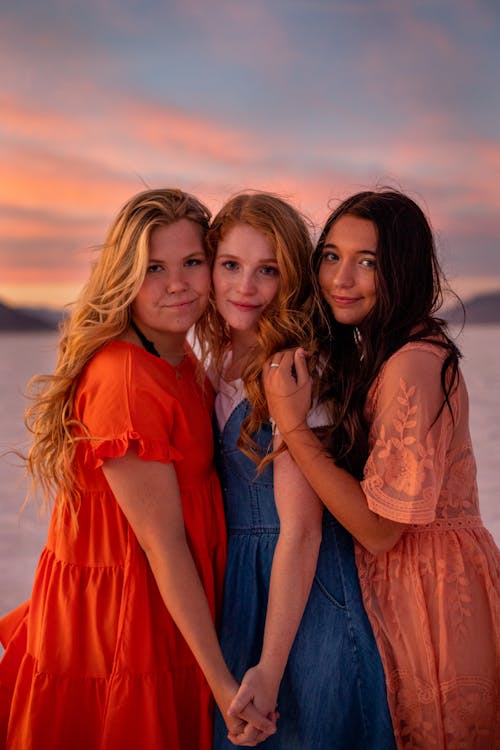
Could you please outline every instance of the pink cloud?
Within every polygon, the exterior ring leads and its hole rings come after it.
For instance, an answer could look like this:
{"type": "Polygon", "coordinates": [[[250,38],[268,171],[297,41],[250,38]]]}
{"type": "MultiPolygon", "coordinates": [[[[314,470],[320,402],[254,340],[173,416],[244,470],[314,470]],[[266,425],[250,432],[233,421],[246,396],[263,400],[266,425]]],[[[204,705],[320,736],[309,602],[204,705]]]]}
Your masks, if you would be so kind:
{"type": "Polygon", "coordinates": [[[101,164],[82,159],[44,151],[30,146],[19,147],[0,150],[3,167],[2,181],[0,183],[0,202],[9,205],[29,207],[39,207],[63,213],[68,210],[75,215],[96,212],[101,215],[106,207],[115,203],[117,198],[134,190],[141,189],[137,182],[108,170],[101,164]]]}
{"type": "Polygon", "coordinates": [[[95,159],[119,171],[142,164],[147,169],[164,163],[164,169],[181,170],[198,168],[215,161],[224,164],[239,164],[261,158],[264,149],[252,132],[224,125],[213,119],[185,112],[141,97],[114,92],[112,99],[96,86],[81,81],[81,90],[73,83],[71,90],[72,100],[93,100],[93,110],[90,114],[77,112],[74,116],[28,105],[12,96],[4,96],[0,102],[3,114],[2,129],[16,142],[32,142],[71,155],[84,152],[89,160],[95,159]]]}

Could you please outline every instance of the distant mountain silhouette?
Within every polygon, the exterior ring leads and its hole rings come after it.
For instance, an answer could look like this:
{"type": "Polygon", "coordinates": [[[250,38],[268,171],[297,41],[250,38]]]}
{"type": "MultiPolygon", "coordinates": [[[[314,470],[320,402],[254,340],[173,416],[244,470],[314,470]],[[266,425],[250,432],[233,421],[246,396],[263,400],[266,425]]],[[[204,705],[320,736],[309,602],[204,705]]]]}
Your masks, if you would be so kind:
{"type": "Polygon", "coordinates": [[[42,320],[49,324],[53,328],[57,328],[59,324],[62,320],[66,313],[62,310],[58,310],[50,308],[36,307],[21,307],[22,312],[31,316],[42,320]]]}
{"type": "MultiPolygon", "coordinates": [[[[25,332],[57,330],[57,320],[37,313],[28,309],[10,307],[0,302],[0,331],[20,332],[27,331],[25,332]]],[[[44,312],[52,312],[47,310],[44,312]]]]}
{"type": "MultiPolygon", "coordinates": [[[[500,323],[500,291],[475,296],[464,303],[465,311],[465,324],[496,324],[500,323]]],[[[457,304],[443,315],[451,323],[456,323],[461,324],[464,319],[462,308],[457,304]]]]}
{"type": "MultiPolygon", "coordinates": [[[[13,308],[0,302],[0,331],[20,332],[57,330],[59,323],[64,316],[64,312],[47,308],[37,308],[27,307],[13,308]]],[[[475,296],[464,303],[466,324],[500,324],[500,290],[498,291],[475,296]]],[[[443,317],[452,324],[463,324],[463,310],[458,304],[443,313],[443,317]]]]}

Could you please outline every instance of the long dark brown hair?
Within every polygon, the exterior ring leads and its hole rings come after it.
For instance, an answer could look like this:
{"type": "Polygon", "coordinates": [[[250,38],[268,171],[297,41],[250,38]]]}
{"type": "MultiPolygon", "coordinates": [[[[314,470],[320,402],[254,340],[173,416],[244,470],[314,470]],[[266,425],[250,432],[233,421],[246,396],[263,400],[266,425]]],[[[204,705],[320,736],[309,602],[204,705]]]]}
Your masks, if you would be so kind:
{"type": "Polygon", "coordinates": [[[314,321],[323,366],[319,385],[320,401],[328,404],[331,422],[324,439],[335,461],[360,479],[368,454],[368,428],[364,412],[367,395],[383,364],[393,353],[410,341],[430,341],[445,350],[441,374],[443,401],[436,420],[446,404],[450,408],[449,398],[457,383],[460,352],[448,334],[446,321],[435,315],[442,306],[446,282],[438,260],[434,238],[429,222],[420,207],[406,195],[391,188],[357,193],[342,202],[329,216],[320,236],[312,259],[316,301],[314,321]],[[335,319],[319,288],[318,276],[324,243],[331,228],[345,214],[374,222],[377,234],[375,284],[376,300],[374,307],[362,322],[356,326],[340,324],[335,319]]]}

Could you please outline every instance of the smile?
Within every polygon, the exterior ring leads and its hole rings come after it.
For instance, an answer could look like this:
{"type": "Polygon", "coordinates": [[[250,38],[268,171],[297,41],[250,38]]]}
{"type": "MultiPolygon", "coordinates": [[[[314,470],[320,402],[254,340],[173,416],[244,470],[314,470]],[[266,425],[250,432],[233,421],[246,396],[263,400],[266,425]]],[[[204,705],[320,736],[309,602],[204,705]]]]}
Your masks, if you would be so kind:
{"type": "Polygon", "coordinates": [[[196,300],[187,300],[189,301],[176,302],[176,303],[160,305],[164,309],[176,309],[184,307],[186,307],[193,304],[196,300]]]}
{"type": "Polygon", "coordinates": [[[261,305],[256,304],[254,305],[247,303],[238,302],[229,300],[229,303],[238,309],[242,311],[246,311],[250,312],[258,310],[261,308],[261,305]]]}
{"type": "Polygon", "coordinates": [[[342,306],[348,306],[356,303],[362,300],[362,297],[347,297],[334,295],[330,295],[331,300],[336,304],[342,306]]]}

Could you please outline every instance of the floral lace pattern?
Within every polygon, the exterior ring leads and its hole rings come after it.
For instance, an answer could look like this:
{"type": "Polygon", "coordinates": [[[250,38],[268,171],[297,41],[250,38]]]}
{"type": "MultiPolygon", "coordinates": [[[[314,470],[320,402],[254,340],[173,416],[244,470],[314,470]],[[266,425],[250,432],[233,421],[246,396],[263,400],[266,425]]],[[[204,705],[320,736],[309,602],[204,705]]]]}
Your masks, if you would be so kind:
{"type": "Polygon", "coordinates": [[[462,378],[451,399],[452,412],[445,406],[436,420],[442,398],[440,387],[441,352],[430,344],[409,344],[394,355],[386,364],[368,399],[367,414],[371,424],[370,451],[362,486],[372,511],[408,526],[394,549],[375,557],[357,544],[356,557],[364,602],[380,650],[386,674],[388,696],[398,747],[402,750],[490,750],[500,747],[500,634],[500,552],[481,521],[478,504],[475,463],[469,434],[467,393],[462,378]]]}

